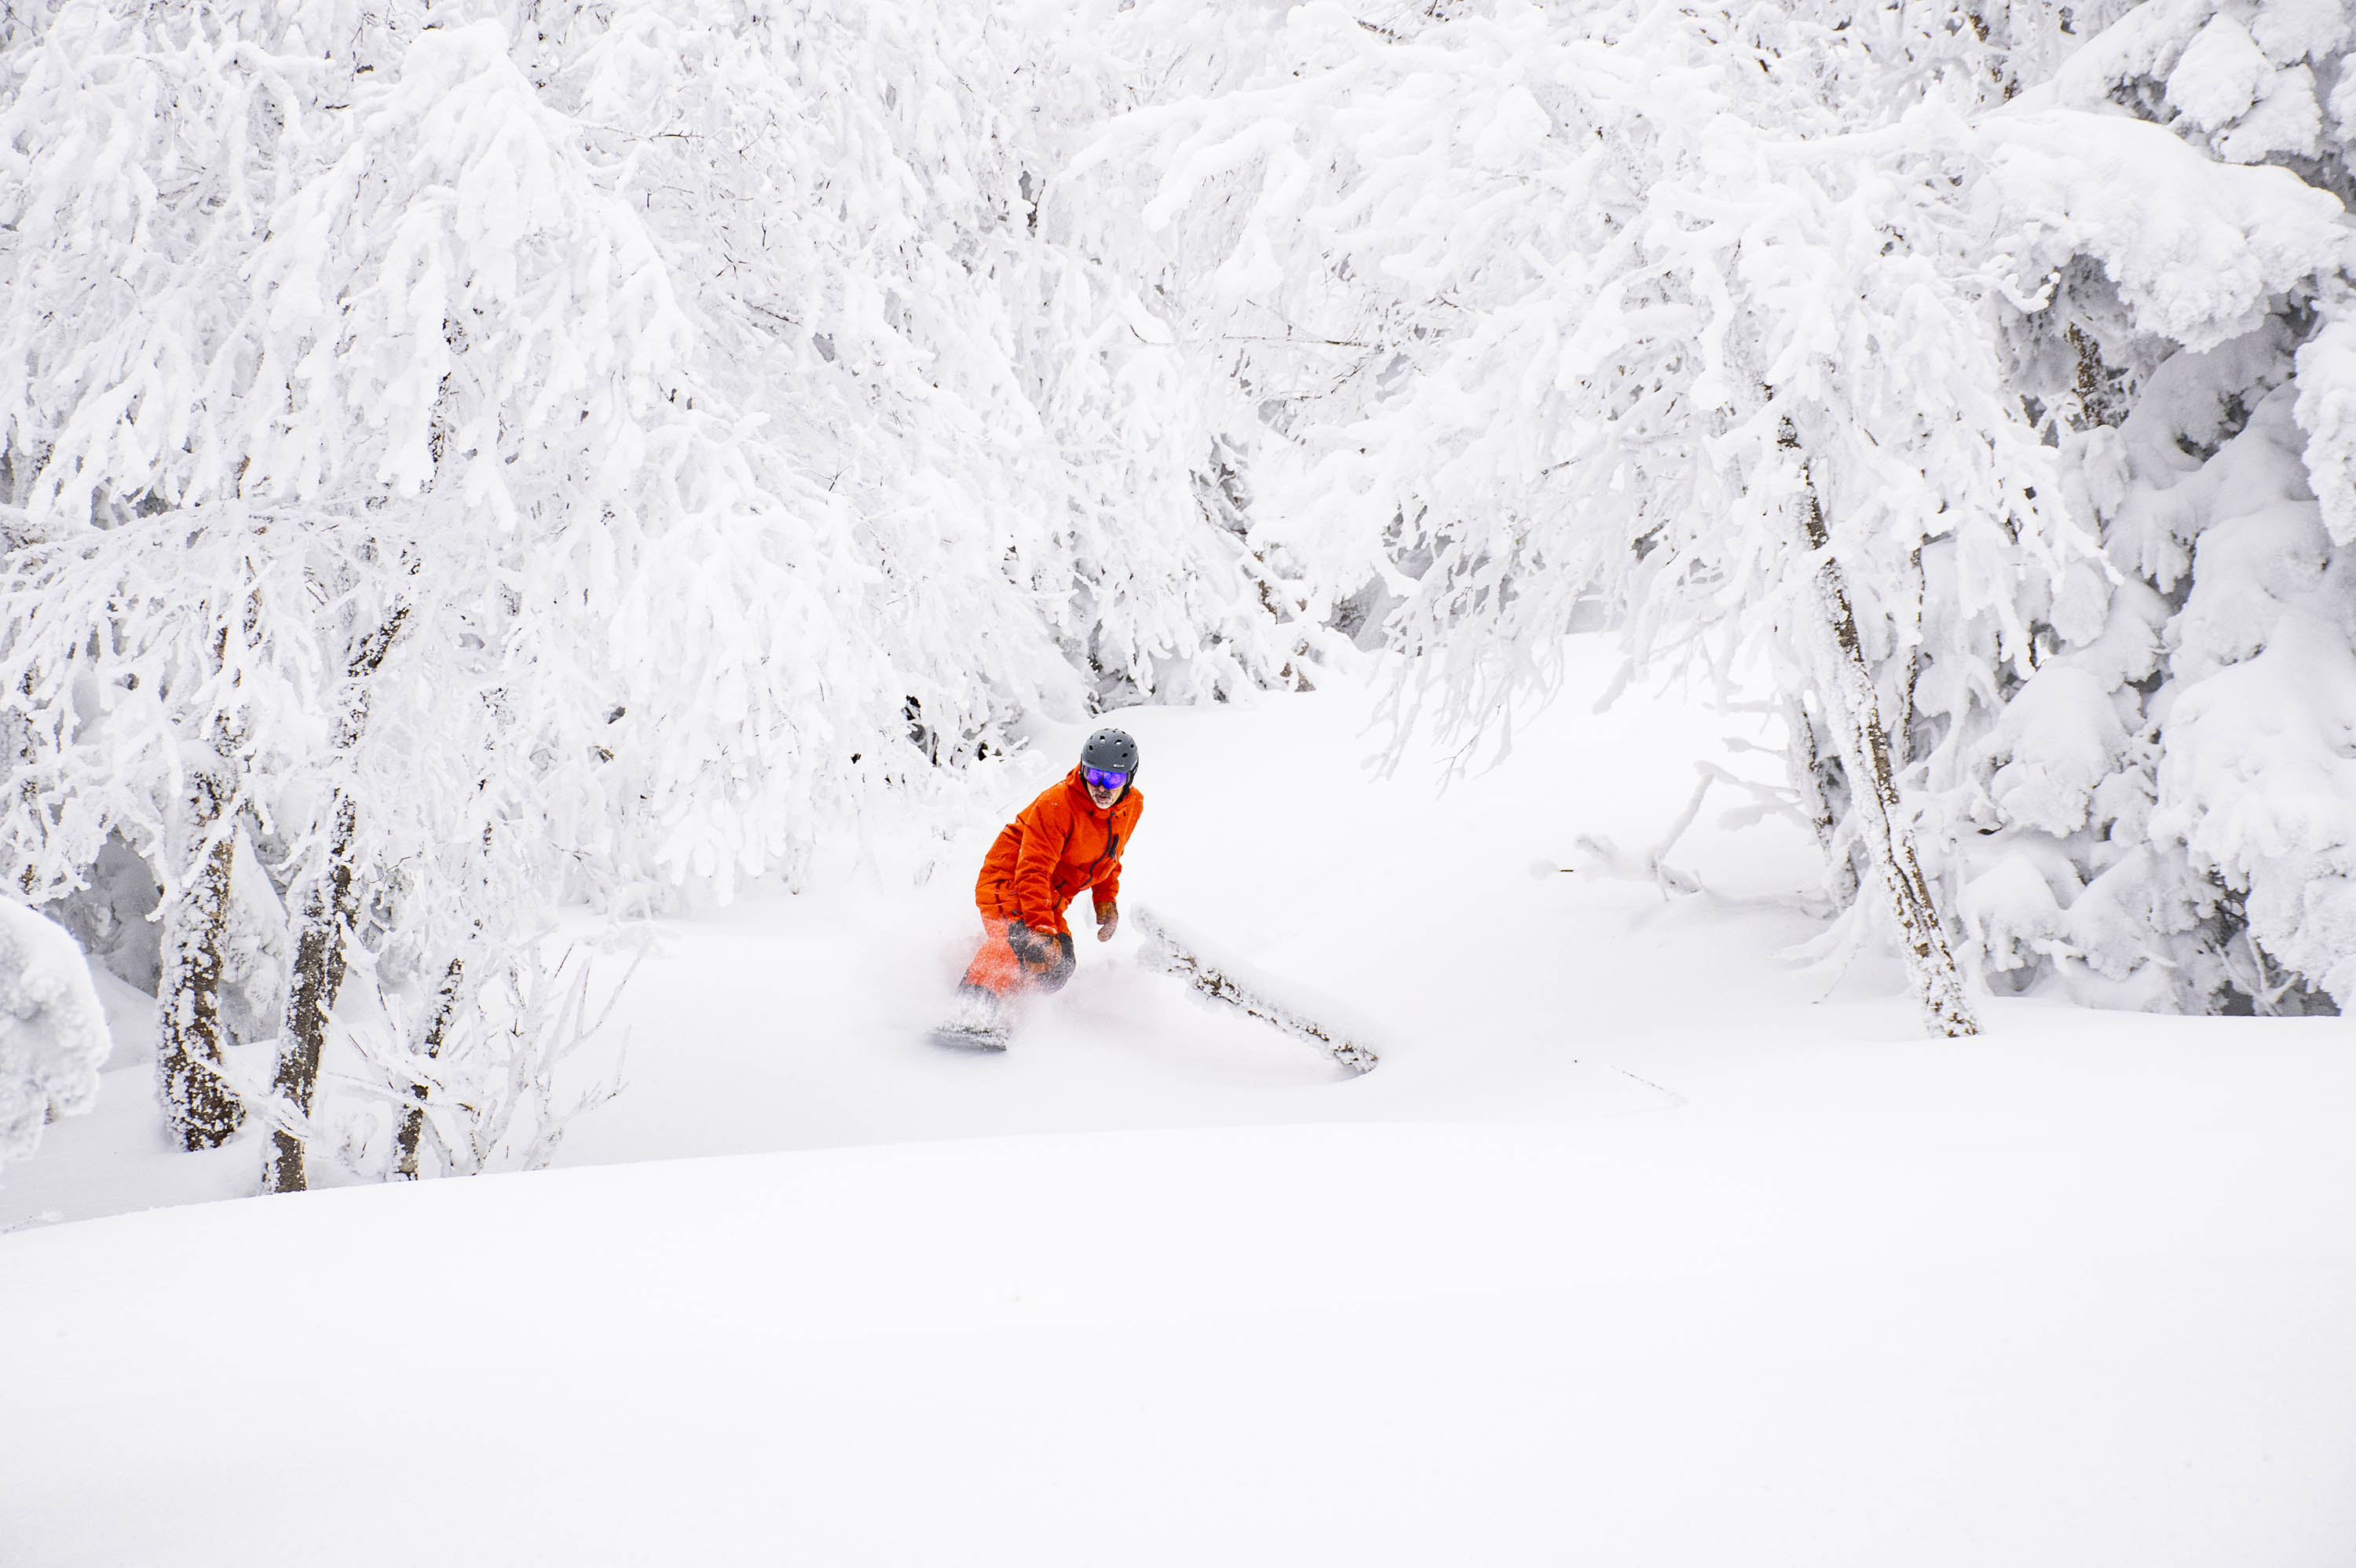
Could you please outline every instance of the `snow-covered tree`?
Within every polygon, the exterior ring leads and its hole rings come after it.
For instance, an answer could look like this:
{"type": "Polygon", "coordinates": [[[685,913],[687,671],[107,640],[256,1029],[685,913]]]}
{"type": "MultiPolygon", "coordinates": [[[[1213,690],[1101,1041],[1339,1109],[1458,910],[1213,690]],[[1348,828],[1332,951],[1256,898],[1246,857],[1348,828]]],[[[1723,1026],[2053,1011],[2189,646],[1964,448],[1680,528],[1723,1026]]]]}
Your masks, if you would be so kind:
{"type": "Polygon", "coordinates": [[[1201,517],[1193,479],[1210,455],[1225,387],[1174,349],[1141,298],[1148,286],[1104,246],[1088,206],[1063,199],[1052,178],[1079,135],[1121,91],[1124,63],[1083,53],[1074,20],[1051,9],[998,4],[900,7],[818,0],[749,20],[731,4],[572,9],[562,27],[544,20],[551,94],[637,171],[649,225],[721,353],[731,397],[763,415],[766,447],[858,521],[848,541],[879,585],[867,598],[873,635],[896,662],[932,751],[1001,745],[1005,713],[1149,694],[1192,698],[1280,681],[1294,650],[1270,626],[1240,543],[1201,517]]]}
{"type": "Polygon", "coordinates": [[[2356,989],[2356,790],[2336,741],[2356,712],[2347,651],[2353,622],[2340,548],[2356,531],[2356,485],[2350,467],[2356,387],[2348,319],[2350,155],[2356,102],[2348,93],[2351,19],[2340,5],[2154,3],[2124,14],[2022,97],[1991,190],[2042,213],[2016,254],[2020,277],[2041,280],[2012,325],[2016,382],[2057,444],[2077,509],[2102,531],[2102,572],[2080,572],[2049,607],[2031,607],[2042,656],[1987,744],[1965,912],[1993,974],[2019,986],[2055,973],[2075,996],[2119,1006],[2291,1011],[2334,1005],[2356,989]]]}
{"type": "MultiPolygon", "coordinates": [[[[1999,972],[2048,958],[2143,981],[2142,1000],[2203,1008],[2236,990],[2268,1004],[2354,955],[2331,891],[2346,849],[2331,756],[2340,682],[2308,653],[2276,660],[2267,694],[2249,689],[2263,623],[2325,649],[2343,643],[2321,522],[2346,511],[2356,423],[2340,338],[2346,15],[2335,5],[1858,6],[1802,1],[1703,7],[1633,1],[1573,8],[1472,4],[1369,18],[1332,5],[1294,8],[1240,65],[1127,117],[1081,163],[1180,236],[1188,333],[1232,346],[1238,377],[1284,442],[1263,475],[1255,539],[1301,564],[1313,614],[1387,604],[1387,639],[1417,656],[1398,691],[1405,717],[1429,699],[1465,734],[1508,735],[1515,697],[1550,688],[1555,639],[1597,598],[1620,607],[1637,659],[1769,671],[1790,699],[1793,789],[1850,893],[1867,872],[1912,965],[1934,1028],[1968,1027],[1948,939],[1999,972]],[[2186,517],[2185,467],[2232,440],[2213,492],[2254,521],[2211,534],[2186,517]]],[[[1178,25],[1139,7],[1141,37],[1178,25]]]]}
{"type": "Polygon", "coordinates": [[[1148,216],[1174,219],[1207,178],[1221,191],[1211,219],[1226,251],[1200,292],[1206,329],[1261,339],[1259,375],[1291,390],[1278,415],[1298,463],[1269,530],[1332,591],[1376,577],[1398,601],[1387,624],[1393,644],[1419,656],[1403,697],[1439,692],[1452,720],[1476,733],[1550,678],[1553,641],[1599,589],[1624,604],[1639,657],[1697,657],[1722,672],[1762,657],[1792,697],[1796,773],[1836,862],[1859,858],[1908,953],[1932,1027],[1960,1033],[1973,1027],[1940,911],[1901,778],[1997,696],[1998,668],[2026,656],[2012,594],[2023,574],[2058,574],[2073,548],[2046,454],[2004,386],[1965,258],[1973,236],[1953,197],[1953,139],[1904,124],[1890,95],[1831,91],[1875,65],[1839,28],[1768,5],[1718,12],[1636,3],[1559,11],[1503,5],[1380,31],[1331,5],[1293,11],[1281,59],[1251,86],[1132,116],[1104,146],[1146,151],[1164,173],[1148,216]],[[1922,658],[1930,622],[1965,645],[1934,673],[1922,658]]]}
{"type": "Polygon", "coordinates": [[[695,0],[637,6],[64,0],[0,37],[0,485],[10,547],[1,635],[16,783],[4,832],[9,872],[28,897],[73,895],[110,842],[147,857],[168,900],[161,992],[166,1105],[192,1145],[228,1136],[239,1112],[219,1067],[240,855],[264,869],[292,915],[269,1184],[301,1186],[319,1061],[346,967],[423,1021],[375,1061],[387,1094],[433,1091],[413,1042],[466,1034],[445,1003],[477,1004],[563,893],[626,901],[648,883],[797,872],[825,836],[1021,739],[1025,719],[1151,693],[1206,697],[1291,679],[1299,650],[1243,541],[1201,501],[1220,390],[1156,341],[1135,284],[1056,216],[1044,184],[1112,78],[1038,68],[1078,38],[1071,22],[1018,5],[792,6],[770,16],[695,0]]]}
{"type": "Polygon", "coordinates": [[[2356,307],[2347,288],[2351,24],[2310,0],[1990,0],[1900,7],[1817,0],[1206,8],[1190,5],[523,0],[44,0],[0,20],[0,717],[12,763],[0,854],[16,893],[112,931],[126,856],[153,869],[165,1102],[191,1147],[228,1137],[249,1104],[272,1130],[268,1185],[294,1188],[333,1119],[317,1104],[323,1061],[348,1046],[384,1172],[479,1168],[544,1143],[519,1105],[554,1106],[543,1068],[580,1029],[531,973],[554,900],[642,904],[667,884],[801,872],[830,834],[947,796],[942,784],[1022,741],[1027,716],[1294,683],[1337,625],[1415,655],[1397,698],[1480,740],[1551,684],[1560,632],[1603,606],[1638,663],[1772,680],[1789,719],[1791,804],[1821,835],[1845,927],[1898,939],[1934,1029],[1969,1030],[1968,969],[2152,1005],[2303,1007],[2356,983],[2356,815],[2331,738],[2356,707],[2338,552],[2356,529],[2356,307]],[[278,1030],[273,1084],[232,1083],[224,1044],[278,1030]]]}

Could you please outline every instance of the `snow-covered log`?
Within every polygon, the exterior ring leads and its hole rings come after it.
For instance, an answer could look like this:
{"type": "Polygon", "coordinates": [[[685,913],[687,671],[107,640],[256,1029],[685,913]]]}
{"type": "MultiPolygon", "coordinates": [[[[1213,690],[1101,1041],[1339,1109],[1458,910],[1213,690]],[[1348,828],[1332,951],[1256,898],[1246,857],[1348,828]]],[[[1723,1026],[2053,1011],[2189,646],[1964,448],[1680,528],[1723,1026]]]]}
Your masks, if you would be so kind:
{"type": "Polygon", "coordinates": [[[1342,1020],[1336,1005],[1310,996],[1290,983],[1271,983],[1263,974],[1227,956],[1209,957],[1205,946],[1191,933],[1182,933],[1156,912],[1139,910],[1130,916],[1146,937],[1140,962],[1186,980],[1194,989],[1328,1052],[1335,1061],[1363,1074],[1379,1064],[1376,1052],[1364,1041],[1364,1029],[1342,1020]]]}
{"type": "Polygon", "coordinates": [[[91,1108],[99,1086],[99,1070],[111,1047],[104,1019],[83,954],[64,929],[13,899],[0,899],[0,1164],[32,1155],[51,1115],[80,1114],[91,1108]]]}

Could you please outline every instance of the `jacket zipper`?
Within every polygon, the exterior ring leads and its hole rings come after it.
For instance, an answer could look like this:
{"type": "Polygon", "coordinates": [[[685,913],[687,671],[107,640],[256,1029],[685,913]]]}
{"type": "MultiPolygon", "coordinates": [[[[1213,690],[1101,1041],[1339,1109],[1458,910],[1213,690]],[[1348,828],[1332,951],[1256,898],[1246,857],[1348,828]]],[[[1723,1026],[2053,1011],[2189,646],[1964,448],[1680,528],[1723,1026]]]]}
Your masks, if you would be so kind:
{"type": "Polygon", "coordinates": [[[1104,850],[1091,869],[1088,885],[1093,886],[1098,877],[1108,862],[1116,856],[1119,839],[1114,825],[1114,815],[1119,804],[1118,798],[1113,806],[1106,808],[1107,823],[1107,837],[1104,850]]]}

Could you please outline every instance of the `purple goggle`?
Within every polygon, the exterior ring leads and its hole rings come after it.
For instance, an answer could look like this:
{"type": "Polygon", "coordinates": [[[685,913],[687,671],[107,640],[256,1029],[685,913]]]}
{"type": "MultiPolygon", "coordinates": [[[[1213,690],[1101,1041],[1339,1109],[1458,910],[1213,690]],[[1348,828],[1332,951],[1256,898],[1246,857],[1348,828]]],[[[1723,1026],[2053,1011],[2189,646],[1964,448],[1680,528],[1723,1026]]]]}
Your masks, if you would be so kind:
{"type": "Polygon", "coordinates": [[[1085,783],[1099,789],[1119,790],[1127,784],[1129,777],[1127,773],[1092,768],[1083,768],[1085,783]]]}

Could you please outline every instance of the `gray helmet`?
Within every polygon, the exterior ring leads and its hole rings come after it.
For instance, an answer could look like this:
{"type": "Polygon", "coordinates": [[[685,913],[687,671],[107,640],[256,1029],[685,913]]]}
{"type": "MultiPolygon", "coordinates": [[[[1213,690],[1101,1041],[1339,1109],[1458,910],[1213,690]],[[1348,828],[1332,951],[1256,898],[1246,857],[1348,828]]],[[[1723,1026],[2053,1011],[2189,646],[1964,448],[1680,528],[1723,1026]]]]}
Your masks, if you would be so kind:
{"type": "Polygon", "coordinates": [[[1091,735],[1084,745],[1080,759],[1080,766],[1135,775],[1139,765],[1139,752],[1136,741],[1126,732],[1118,729],[1108,728],[1099,730],[1091,735]]]}

